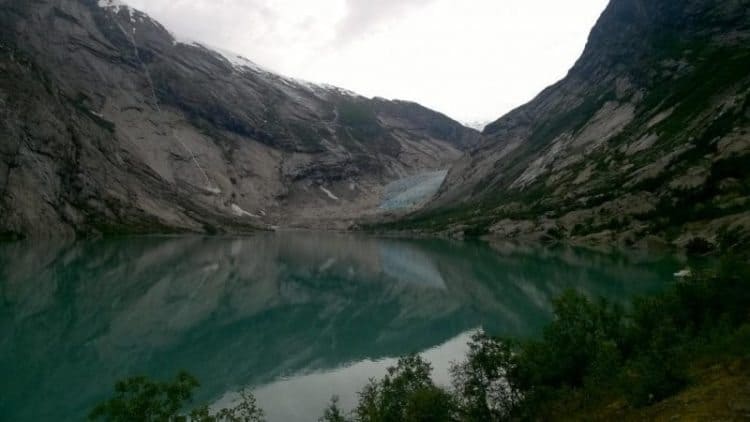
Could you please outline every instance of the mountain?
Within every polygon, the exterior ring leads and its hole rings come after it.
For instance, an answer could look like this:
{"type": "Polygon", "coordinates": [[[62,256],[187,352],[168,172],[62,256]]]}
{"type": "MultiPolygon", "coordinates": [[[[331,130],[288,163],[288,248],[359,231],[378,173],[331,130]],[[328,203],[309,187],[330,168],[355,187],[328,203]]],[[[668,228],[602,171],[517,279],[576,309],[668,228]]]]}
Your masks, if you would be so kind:
{"type": "Polygon", "coordinates": [[[157,22],[138,11],[111,0],[0,0],[0,223],[0,236],[12,237],[164,232],[236,232],[282,225],[308,227],[348,227],[352,218],[376,213],[385,186],[401,178],[444,169],[478,141],[479,133],[418,104],[365,97],[334,87],[317,85],[276,75],[239,56],[194,43],[182,43],[157,22]]]}
{"type": "Polygon", "coordinates": [[[489,121],[471,121],[469,122],[464,122],[463,124],[468,127],[471,128],[475,129],[479,131],[483,131],[485,127],[486,127],[491,123],[493,122],[489,121]]]}
{"type": "Polygon", "coordinates": [[[699,250],[750,245],[750,73],[750,0],[612,0],[592,31],[583,54],[564,79],[543,91],[536,98],[484,128],[480,144],[453,166],[436,199],[423,211],[408,219],[389,224],[385,228],[464,235],[488,235],[513,238],[568,240],[603,244],[667,243],[699,250]]]}

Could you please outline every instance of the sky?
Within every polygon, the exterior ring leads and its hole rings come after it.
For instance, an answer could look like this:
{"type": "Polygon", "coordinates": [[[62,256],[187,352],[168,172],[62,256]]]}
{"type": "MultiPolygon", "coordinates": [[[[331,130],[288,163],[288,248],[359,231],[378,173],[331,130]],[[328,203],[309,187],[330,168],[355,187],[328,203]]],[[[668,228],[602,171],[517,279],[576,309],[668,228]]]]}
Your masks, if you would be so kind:
{"type": "Polygon", "coordinates": [[[180,37],[197,41],[237,53],[274,72],[312,82],[332,84],[368,96],[415,101],[463,122],[489,122],[530,100],[543,89],[563,77],[583,51],[589,33],[608,0],[200,0],[125,0],[127,4],[147,13],[180,37]]]}

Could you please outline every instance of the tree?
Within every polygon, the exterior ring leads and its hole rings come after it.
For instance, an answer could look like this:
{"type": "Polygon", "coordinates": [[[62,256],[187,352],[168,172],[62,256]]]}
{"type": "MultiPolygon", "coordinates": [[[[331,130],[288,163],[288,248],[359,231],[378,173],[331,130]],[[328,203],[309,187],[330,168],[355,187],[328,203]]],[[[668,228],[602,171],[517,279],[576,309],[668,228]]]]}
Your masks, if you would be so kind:
{"type": "MultiPolygon", "coordinates": [[[[217,422],[264,422],[264,412],[257,404],[255,397],[245,389],[240,391],[241,400],[234,408],[226,408],[219,411],[213,420],[217,422]]],[[[204,422],[211,422],[213,421],[204,420],[204,422]]]]}
{"type": "Polygon", "coordinates": [[[454,402],[450,394],[434,385],[430,376],[432,369],[430,364],[416,354],[400,358],[396,366],[388,368],[387,373],[383,379],[379,381],[371,380],[359,394],[359,402],[354,412],[356,420],[360,422],[384,422],[451,421],[455,412],[454,402]]]}
{"type": "Polygon", "coordinates": [[[501,420],[508,417],[521,400],[521,392],[514,386],[512,376],[517,366],[510,342],[501,340],[487,336],[483,331],[473,335],[469,345],[469,350],[466,360],[452,365],[451,370],[453,385],[463,419],[472,421],[477,420],[490,421],[501,420]]]}
{"type": "Polygon", "coordinates": [[[148,422],[161,422],[185,420],[178,415],[184,405],[192,401],[193,390],[200,384],[195,378],[186,372],[181,372],[171,381],[154,381],[142,376],[133,377],[116,383],[114,397],[96,406],[90,414],[89,419],[94,421],[123,422],[139,421],[148,422]]]}
{"type": "Polygon", "coordinates": [[[171,381],[155,381],[143,376],[132,377],[115,383],[115,396],[96,406],[89,415],[89,420],[94,421],[119,422],[180,422],[184,421],[205,422],[260,422],[264,420],[263,411],[259,408],[253,395],[245,390],[241,392],[241,400],[235,408],[223,409],[211,416],[207,405],[199,406],[189,411],[184,408],[193,401],[193,390],[199,386],[197,379],[185,372],[181,372],[171,381]]]}
{"type": "Polygon", "coordinates": [[[341,410],[338,405],[339,400],[339,396],[333,396],[327,408],[325,409],[324,414],[321,418],[319,418],[318,422],[347,422],[347,418],[343,414],[341,410]]]}

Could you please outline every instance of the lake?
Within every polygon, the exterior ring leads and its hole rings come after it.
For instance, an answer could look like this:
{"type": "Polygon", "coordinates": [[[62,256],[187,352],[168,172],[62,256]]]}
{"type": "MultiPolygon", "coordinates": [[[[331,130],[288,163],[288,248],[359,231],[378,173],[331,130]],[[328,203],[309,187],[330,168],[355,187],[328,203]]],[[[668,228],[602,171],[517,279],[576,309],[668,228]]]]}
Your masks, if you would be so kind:
{"type": "Polygon", "coordinates": [[[381,377],[398,356],[419,351],[434,365],[436,381],[447,384],[449,363],[461,359],[472,331],[482,328],[494,335],[535,336],[551,320],[552,300],[570,288],[594,297],[605,297],[624,304],[633,296],[662,290],[686,264],[676,257],[644,253],[599,253],[573,248],[551,248],[438,240],[397,240],[345,234],[290,232],[239,238],[215,237],[149,237],[108,239],[67,244],[50,242],[0,243],[0,416],[9,421],[82,420],[94,404],[110,395],[114,381],[137,373],[166,379],[184,368],[202,381],[195,399],[218,406],[231,404],[243,386],[253,390],[270,421],[316,421],[332,394],[340,395],[343,407],[352,407],[358,390],[372,377],[381,377]]]}

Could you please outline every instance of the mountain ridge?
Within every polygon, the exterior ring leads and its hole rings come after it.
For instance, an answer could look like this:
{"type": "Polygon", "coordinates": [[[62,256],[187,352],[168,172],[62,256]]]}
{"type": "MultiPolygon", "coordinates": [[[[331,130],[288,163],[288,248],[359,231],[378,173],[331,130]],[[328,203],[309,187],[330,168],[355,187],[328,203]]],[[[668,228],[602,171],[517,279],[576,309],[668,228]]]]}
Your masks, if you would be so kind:
{"type": "Polygon", "coordinates": [[[3,140],[0,156],[0,232],[6,237],[77,236],[125,233],[182,232],[243,232],[277,227],[347,228],[355,217],[376,213],[384,186],[402,177],[443,169],[478,139],[478,133],[439,113],[415,104],[358,97],[343,89],[311,84],[274,74],[248,62],[233,63],[226,55],[201,45],[181,43],[159,23],[119,2],[88,0],[0,0],[0,42],[2,46],[0,96],[3,113],[0,130],[3,140]]]}
{"type": "Polygon", "coordinates": [[[0,148],[0,233],[6,237],[172,232],[239,232],[286,227],[341,229],[372,227],[380,231],[460,237],[475,236],[615,245],[669,245],[701,251],[746,248],[750,243],[750,136],[750,1],[687,0],[612,0],[591,31],[585,50],[565,77],[532,100],[485,126],[481,135],[444,115],[412,102],[363,97],[344,89],[279,76],[238,55],[180,40],[147,15],[111,0],[0,0],[0,135],[5,139],[0,148]],[[421,180],[429,185],[413,187],[398,181],[421,180]],[[438,183],[441,187],[431,201],[424,205],[438,183]],[[409,205],[392,211],[391,204],[409,205]]]}
{"type": "Polygon", "coordinates": [[[750,229],[750,185],[747,162],[750,150],[748,101],[750,60],[750,3],[746,1],[719,2],[712,0],[672,1],[612,0],[591,32],[585,51],[565,78],[485,128],[479,145],[454,164],[437,198],[426,209],[408,218],[383,225],[382,229],[457,236],[485,235],[509,238],[605,244],[669,244],[682,247],[701,245],[698,249],[730,249],[736,246],[747,246],[750,229]]]}

